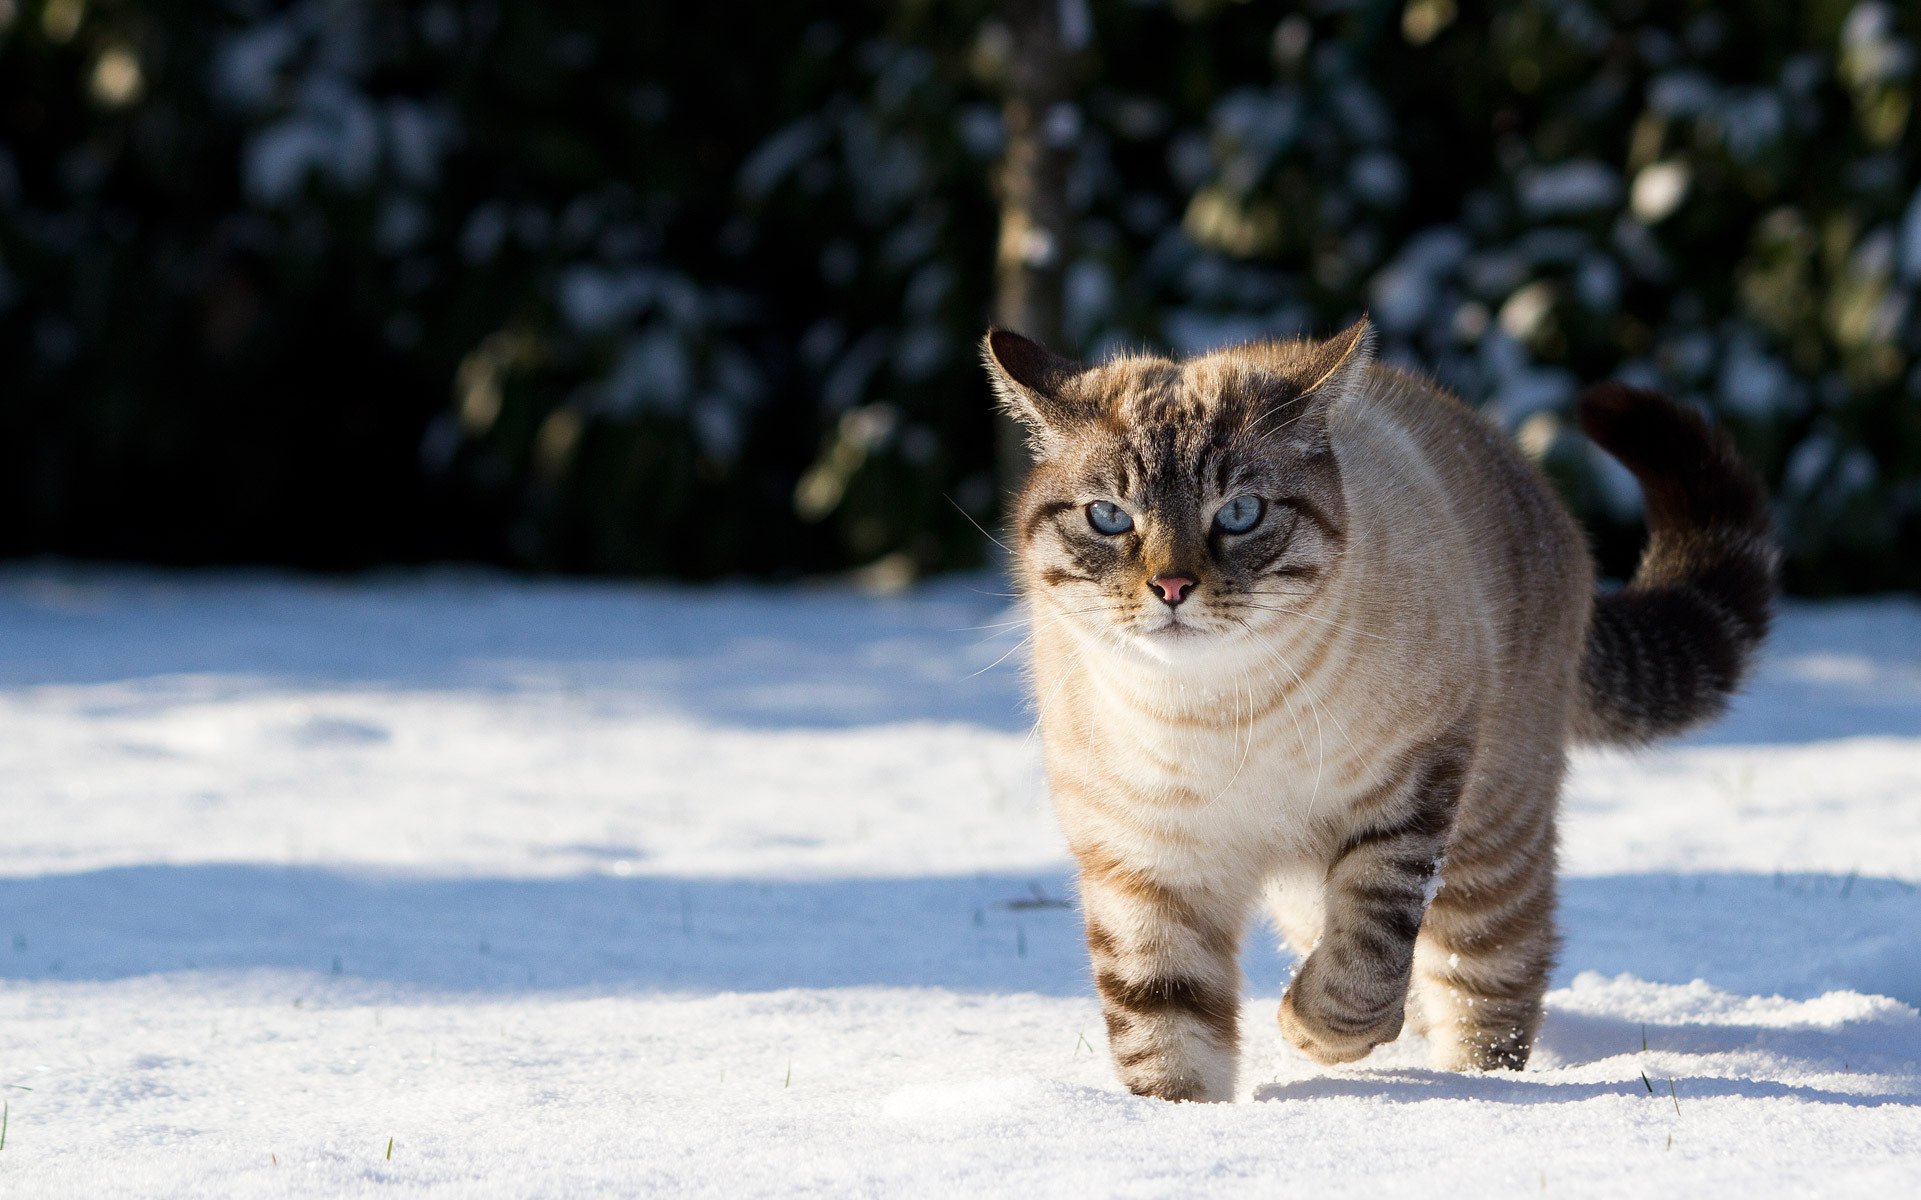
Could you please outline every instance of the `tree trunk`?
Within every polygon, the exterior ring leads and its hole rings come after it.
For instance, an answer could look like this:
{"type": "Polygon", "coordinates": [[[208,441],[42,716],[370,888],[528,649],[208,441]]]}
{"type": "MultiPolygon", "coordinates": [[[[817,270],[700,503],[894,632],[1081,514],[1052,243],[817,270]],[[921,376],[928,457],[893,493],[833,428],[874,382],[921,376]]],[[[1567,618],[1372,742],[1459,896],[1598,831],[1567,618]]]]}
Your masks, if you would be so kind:
{"type": "MultiPolygon", "coordinates": [[[[1067,354],[1075,348],[1063,345],[1062,315],[1065,271],[1072,252],[1073,218],[1067,195],[1067,174],[1073,142],[1079,131],[1079,112],[1074,106],[1081,56],[1090,31],[1085,0],[1003,0],[1002,14],[1011,39],[1004,80],[1003,115],[1006,141],[996,180],[1000,209],[994,322],[1067,354]]],[[[1023,484],[1029,461],[1021,429],[1003,414],[996,424],[996,467],[1003,496],[1011,498],[1023,484]]]]}

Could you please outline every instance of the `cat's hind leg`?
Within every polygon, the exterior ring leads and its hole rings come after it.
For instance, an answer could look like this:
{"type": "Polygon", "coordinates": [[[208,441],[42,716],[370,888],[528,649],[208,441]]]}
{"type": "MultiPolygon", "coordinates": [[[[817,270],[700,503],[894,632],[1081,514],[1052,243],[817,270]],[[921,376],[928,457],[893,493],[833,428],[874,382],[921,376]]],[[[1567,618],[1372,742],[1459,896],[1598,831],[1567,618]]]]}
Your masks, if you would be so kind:
{"type": "Polygon", "coordinates": [[[1442,884],[1426,914],[1417,946],[1411,1011],[1418,1009],[1434,1066],[1453,1070],[1520,1069],[1526,1064],[1542,1020],[1542,1001],[1558,947],[1554,918],[1556,895],[1555,804],[1559,771],[1526,789],[1511,782],[1501,805],[1464,802],[1450,845],[1442,884]]]}

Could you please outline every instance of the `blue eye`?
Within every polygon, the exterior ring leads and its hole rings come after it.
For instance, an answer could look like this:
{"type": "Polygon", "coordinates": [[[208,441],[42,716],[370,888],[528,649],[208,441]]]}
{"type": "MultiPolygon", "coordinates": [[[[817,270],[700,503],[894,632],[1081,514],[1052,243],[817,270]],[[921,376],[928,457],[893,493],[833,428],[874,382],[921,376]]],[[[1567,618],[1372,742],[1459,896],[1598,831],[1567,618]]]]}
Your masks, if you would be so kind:
{"type": "Polygon", "coordinates": [[[1102,500],[1093,502],[1087,506],[1087,518],[1090,524],[1097,532],[1110,536],[1122,534],[1133,528],[1133,521],[1130,515],[1114,503],[1102,500]]]}
{"type": "Polygon", "coordinates": [[[1222,531],[1232,534],[1246,533],[1260,523],[1264,510],[1264,503],[1259,497],[1245,494],[1231,499],[1218,510],[1215,517],[1215,523],[1222,531]]]}

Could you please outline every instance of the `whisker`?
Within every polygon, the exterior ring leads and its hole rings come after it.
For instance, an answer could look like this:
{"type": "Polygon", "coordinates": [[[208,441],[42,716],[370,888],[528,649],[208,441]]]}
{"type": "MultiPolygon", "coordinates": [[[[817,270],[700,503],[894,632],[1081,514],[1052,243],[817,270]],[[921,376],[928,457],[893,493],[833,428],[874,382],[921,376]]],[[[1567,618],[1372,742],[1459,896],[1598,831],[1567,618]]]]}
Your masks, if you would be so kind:
{"type": "Polygon", "coordinates": [[[1076,670],[1084,665],[1087,647],[1084,645],[1076,648],[1073,660],[1061,672],[1060,678],[1047,697],[1037,705],[1035,723],[1022,745],[1031,743],[1044,723],[1047,710],[1059,696],[1061,690],[1074,675],[1076,670]]]}
{"type": "MultiPolygon", "coordinates": [[[[1317,734],[1317,763],[1315,785],[1308,804],[1311,809],[1318,798],[1325,762],[1325,741],[1319,710],[1301,675],[1279,652],[1248,623],[1244,620],[1239,623],[1263,648],[1272,661],[1276,662],[1295,679],[1315,718],[1317,734]]],[[[1281,695],[1295,726],[1302,750],[1306,749],[1304,727],[1299,720],[1291,699],[1291,690],[1283,688],[1281,695]]]]}
{"type": "Polygon", "coordinates": [[[947,501],[982,534],[1012,557],[1014,553],[1006,544],[989,532],[970,514],[949,496],[943,493],[943,497],[947,501]]]}
{"type": "Polygon", "coordinates": [[[1317,739],[1317,769],[1315,786],[1310,796],[1309,807],[1313,807],[1321,785],[1325,762],[1325,735],[1322,723],[1323,716],[1333,724],[1351,755],[1360,754],[1343,722],[1331,713],[1326,713],[1301,673],[1275,651],[1276,660],[1293,675],[1309,704],[1316,721],[1317,739]]]}
{"type": "Polygon", "coordinates": [[[1024,626],[1029,622],[1023,618],[1018,620],[973,626],[955,627],[948,632],[972,632],[996,630],[1002,630],[1024,626]]]}
{"type": "Polygon", "coordinates": [[[963,681],[970,680],[989,671],[1026,646],[1033,640],[1031,634],[1014,645],[986,666],[968,675],[963,677],[963,681]]]}
{"type": "Polygon", "coordinates": [[[1247,671],[1242,669],[1237,686],[1237,708],[1240,688],[1245,689],[1247,699],[1246,718],[1246,732],[1242,757],[1231,777],[1213,799],[1217,801],[1230,792],[1249,761],[1254,733],[1254,701],[1253,688],[1247,671]]]}
{"type": "MultiPolygon", "coordinates": [[[[1273,645],[1256,630],[1242,621],[1243,626],[1264,648],[1268,654],[1290,672],[1300,684],[1303,690],[1307,690],[1306,680],[1287,661],[1273,645]]],[[[1359,755],[1360,751],[1353,741],[1344,723],[1337,719],[1330,713],[1327,718],[1332,721],[1350,753],[1359,755]]],[[[1315,703],[1311,693],[1308,697],[1311,705],[1315,703]]]]}
{"type": "Polygon", "coordinates": [[[1290,608],[1258,604],[1251,601],[1238,600],[1230,602],[1243,607],[1284,614],[1317,622],[1354,635],[1391,643],[1397,639],[1359,629],[1349,624],[1332,620],[1299,610],[1290,608]]]}
{"type": "Polygon", "coordinates": [[[1044,620],[1054,621],[1069,617],[1098,612],[1108,611],[1110,606],[1103,605],[1083,609],[1067,610],[1056,613],[1041,613],[1024,615],[1015,620],[971,627],[958,627],[952,632],[992,631],[977,644],[984,644],[1013,630],[1031,627],[1036,616],[1044,620]]]}
{"type": "MultiPolygon", "coordinates": [[[[973,631],[994,630],[975,644],[978,648],[1010,632],[1023,628],[1029,629],[1028,634],[985,666],[962,677],[962,682],[973,679],[994,669],[1032,643],[1036,618],[1045,623],[1063,623],[1070,617],[1110,611],[1127,605],[1121,601],[1104,601],[1100,604],[1085,608],[1055,612],[1035,611],[1030,607],[1016,620],[966,628],[973,631]]],[[[1038,729],[1041,714],[1037,713],[1035,729],[1038,729]]],[[[1030,730],[1029,739],[1033,736],[1034,730],[1030,730]]]]}

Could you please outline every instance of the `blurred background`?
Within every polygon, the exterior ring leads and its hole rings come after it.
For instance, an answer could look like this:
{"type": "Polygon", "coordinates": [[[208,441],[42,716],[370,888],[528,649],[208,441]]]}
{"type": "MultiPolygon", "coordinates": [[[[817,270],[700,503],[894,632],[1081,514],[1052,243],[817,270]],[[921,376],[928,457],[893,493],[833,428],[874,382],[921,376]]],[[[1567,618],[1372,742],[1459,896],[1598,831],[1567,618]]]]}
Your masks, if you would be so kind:
{"type": "Polygon", "coordinates": [[[1818,594],[1921,586],[1921,140],[1914,109],[1921,6],[1866,0],[1332,0],[1294,5],[1216,0],[741,4],[492,2],[0,0],[0,552],[192,564],[270,563],[325,570],[456,559],[542,572],[789,577],[861,567],[889,580],[986,562],[1002,488],[1019,463],[990,409],[974,346],[991,319],[1090,357],[1121,346],[1189,350],[1256,336],[1329,331],[1366,309],[1390,359],[1419,366],[1493,413],[1545,462],[1594,529],[1605,566],[1622,573],[1639,539],[1634,488],[1563,427],[1582,383],[1623,376],[1704,404],[1732,429],[1775,493],[1793,590],[1818,594]]]}

